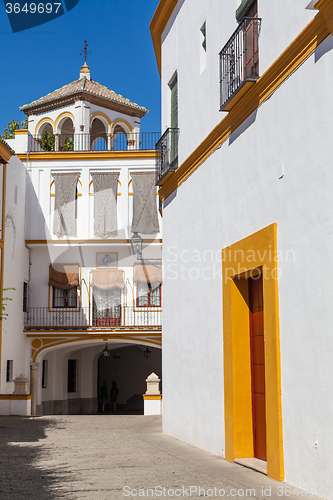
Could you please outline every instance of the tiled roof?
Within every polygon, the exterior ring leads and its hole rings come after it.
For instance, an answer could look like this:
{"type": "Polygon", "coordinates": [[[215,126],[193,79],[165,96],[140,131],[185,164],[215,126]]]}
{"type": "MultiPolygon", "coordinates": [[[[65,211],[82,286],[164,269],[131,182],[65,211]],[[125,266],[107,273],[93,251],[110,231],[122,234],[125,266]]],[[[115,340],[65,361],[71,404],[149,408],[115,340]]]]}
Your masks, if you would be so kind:
{"type": "Polygon", "coordinates": [[[11,152],[11,155],[15,155],[16,154],[15,152],[9,145],[1,136],[0,139],[0,143],[7,149],[10,154],[11,152]]]}
{"type": "Polygon", "coordinates": [[[54,91],[39,99],[20,107],[20,111],[25,111],[54,101],[80,93],[83,93],[111,101],[112,102],[137,110],[143,113],[147,113],[149,110],[137,104],[122,96],[93,80],[89,80],[85,76],[68,84],[54,91]]]}

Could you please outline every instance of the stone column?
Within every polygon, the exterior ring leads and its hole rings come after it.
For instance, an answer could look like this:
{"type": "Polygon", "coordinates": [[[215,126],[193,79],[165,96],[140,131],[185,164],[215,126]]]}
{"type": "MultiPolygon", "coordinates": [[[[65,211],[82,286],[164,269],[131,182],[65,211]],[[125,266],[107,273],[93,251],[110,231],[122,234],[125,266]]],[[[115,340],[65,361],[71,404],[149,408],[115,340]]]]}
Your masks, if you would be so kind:
{"type": "Polygon", "coordinates": [[[39,365],[39,363],[31,363],[32,372],[31,373],[31,385],[30,390],[32,398],[31,399],[31,415],[36,417],[37,413],[37,372],[39,365]]]}
{"type": "Polygon", "coordinates": [[[107,135],[107,149],[109,152],[112,148],[112,134],[110,133],[108,134],[107,135]]]}
{"type": "Polygon", "coordinates": [[[55,134],[55,151],[57,152],[59,151],[60,135],[59,133],[55,133],[54,136],[55,134]]]}

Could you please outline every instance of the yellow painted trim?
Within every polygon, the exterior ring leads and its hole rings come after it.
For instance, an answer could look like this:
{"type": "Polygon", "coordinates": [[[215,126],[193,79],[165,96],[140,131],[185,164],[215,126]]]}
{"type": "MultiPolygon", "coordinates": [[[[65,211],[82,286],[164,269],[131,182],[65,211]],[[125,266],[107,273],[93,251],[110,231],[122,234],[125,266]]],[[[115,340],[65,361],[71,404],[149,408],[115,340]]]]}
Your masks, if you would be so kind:
{"type": "MultiPolygon", "coordinates": [[[[77,193],[77,196],[82,196],[82,193],[77,193]]],[[[55,194],[50,194],[50,197],[55,197],[55,194]]]]}
{"type": "Polygon", "coordinates": [[[261,267],[263,276],[264,316],[265,362],[267,454],[267,476],[280,481],[284,481],[284,462],[281,393],[281,373],[278,289],[277,240],[277,226],[275,223],[222,250],[223,288],[223,327],[224,361],[225,417],[226,460],[233,462],[237,458],[253,457],[251,374],[249,319],[249,311],[247,303],[248,284],[245,278],[238,278],[242,273],[261,267]]]}
{"type": "Polygon", "coordinates": [[[12,394],[4,395],[1,394],[0,396],[0,400],[31,400],[32,395],[16,395],[12,394]]]}
{"type": "Polygon", "coordinates": [[[46,117],[40,120],[39,121],[35,127],[35,136],[37,135],[40,127],[43,123],[47,122],[51,124],[53,128],[53,134],[55,131],[55,124],[53,120],[50,118],[46,117]]]}
{"type": "Polygon", "coordinates": [[[27,135],[28,133],[28,129],[18,129],[16,130],[15,131],[15,136],[18,135],[27,135]]]}
{"type": "Polygon", "coordinates": [[[161,394],[159,395],[150,395],[144,394],[143,397],[144,400],[162,400],[162,396],[161,394]]]}
{"type": "MultiPolygon", "coordinates": [[[[130,239],[118,239],[120,240],[112,239],[103,240],[95,239],[88,239],[86,240],[26,240],[26,245],[35,245],[35,244],[39,245],[43,244],[52,245],[57,245],[62,244],[67,245],[90,244],[101,244],[105,245],[114,244],[121,244],[130,243],[130,239]]],[[[144,239],[142,243],[162,243],[162,239],[144,239]]]]}
{"type": "Polygon", "coordinates": [[[55,131],[59,122],[63,117],[67,116],[67,117],[72,119],[73,125],[74,128],[75,126],[75,120],[74,116],[71,112],[67,111],[64,111],[58,116],[55,122],[54,129],[55,131]]]}
{"type": "Polygon", "coordinates": [[[60,335],[52,336],[54,337],[47,336],[43,333],[39,335],[30,334],[26,335],[33,338],[31,352],[31,361],[36,362],[38,355],[46,349],[52,347],[57,348],[60,346],[71,343],[95,340],[102,340],[104,343],[112,340],[125,340],[137,344],[151,345],[157,347],[162,347],[162,335],[160,331],[158,335],[151,334],[148,332],[140,335],[135,332],[122,333],[114,333],[111,331],[106,331],[95,334],[90,334],[71,336],[67,335],[66,337],[60,335]]]}
{"type": "MultiPolygon", "coordinates": [[[[267,99],[271,96],[274,91],[311,55],[316,48],[330,33],[324,16],[320,11],[315,17],[259,79],[237,103],[232,109],[202,142],[167,180],[159,190],[159,195],[163,201],[171,195],[215,150],[219,146],[267,99]]],[[[333,3],[329,0],[322,0],[325,5],[326,18],[333,19],[333,3]]]]}
{"type": "Polygon", "coordinates": [[[155,150],[127,150],[125,151],[94,151],[88,152],[78,151],[56,152],[45,152],[29,153],[28,160],[26,154],[16,154],[21,161],[43,161],[76,160],[106,160],[137,159],[155,159],[155,150]]]}
{"type": "Polygon", "coordinates": [[[162,34],[171,16],[173,11],[177,4],[177,0],[160,0],[152,20],[150,24],[150,29],[154,47],[157,64],[160,75],[161,75],[161,40],[162,34]]]}
{"type": "Polygon", "coordinates": [[[131,139],[133,139],[133,129],[129,122],[124,119],[118,118],[113,122],[112,131],[112,133],[115,127],[118,123],[124,123],[128,128],[131,134],[131,139]]]}
{"type": "Polygon", "coordinates": [[[112,129],[112,122],[111,120],[105,113],[101,112],[95,112],[91,115],[90,120],[90,124],[91,124],[94,118],[98,118],[98,116],[101,116],[106,119],[109,124],[111,129],[112,129]]]}
{"type": "Polygon", "coordinates": [[[65,333],[59,333],[59,329],[53,330],[44,331],[38,330],[25,330],[26,337],[40,340],[42,336],[45,340],[50,338],[56,341],[60,338],[87,339],[103,338],[112,339],[114,332],[120,332],[135,333],[135,335],[144,338],[148,336],[154,338],[159,338],[161,334],[161,327],[149,330],[142,330],[142,327],[136,327],[130,330],[126,330],[118,328],[110,330],[95,329],[69,330],[65,333]]]}

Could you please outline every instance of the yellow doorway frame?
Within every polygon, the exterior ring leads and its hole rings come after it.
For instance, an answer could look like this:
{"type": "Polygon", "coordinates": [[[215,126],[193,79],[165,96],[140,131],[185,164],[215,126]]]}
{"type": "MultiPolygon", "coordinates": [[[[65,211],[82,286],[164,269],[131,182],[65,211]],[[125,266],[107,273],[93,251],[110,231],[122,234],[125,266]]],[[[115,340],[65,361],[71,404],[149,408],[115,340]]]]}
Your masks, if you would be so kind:
{"type": "Polygon", "coordinates": [[[251,368],[248,293],[247,278],[259,273],[263,273],[264,321],[265,355],[266,410],[267,454],[267,476],[280,481],[284,480],[283,433],[282,426],[280,342],[279,331],[278,276],[277,248],[277,225],[275,223],[222,250],[223,288],[223,327],[224,363],[226,460],[233,462],[238,458],[254,457],[253,443],[251,368]]]}

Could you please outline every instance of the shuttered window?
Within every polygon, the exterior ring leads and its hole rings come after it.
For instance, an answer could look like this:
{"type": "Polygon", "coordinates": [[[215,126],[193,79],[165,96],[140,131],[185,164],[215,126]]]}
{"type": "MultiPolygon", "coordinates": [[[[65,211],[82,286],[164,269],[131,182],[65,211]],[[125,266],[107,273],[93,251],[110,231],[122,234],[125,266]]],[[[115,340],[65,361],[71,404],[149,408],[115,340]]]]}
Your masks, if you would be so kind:
{"type": "MultiPolygon", "coordinates": [[[[178,81],[177,74],[173,81],[170,85],[171,93],[171,129],[178,129],[178,81]]],[[[170,167],[178,167],[178,137],[177,133],[173,133],[171,130],[170,147],[170,167]]]]}
{"type": "Polygon", "coordinates": [[[178,84],[177,75],[170,87],[171,89],[171,128],[178,128],[178,84]]]}
{"type": "Polygon", "coordinates": [[[244,18],[245,17],[256,17],[256,16],[258,12],[257,4],[257,0],[242,0],[242,1],[239,7],[236,12],[236,18],[238,22],[241,22],[244,18]]]}

